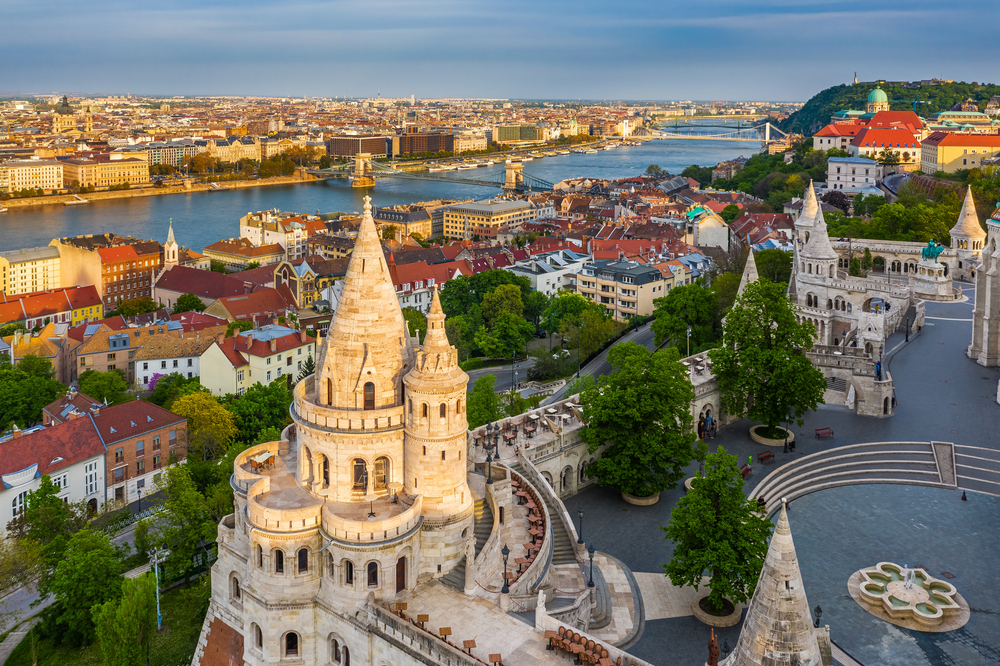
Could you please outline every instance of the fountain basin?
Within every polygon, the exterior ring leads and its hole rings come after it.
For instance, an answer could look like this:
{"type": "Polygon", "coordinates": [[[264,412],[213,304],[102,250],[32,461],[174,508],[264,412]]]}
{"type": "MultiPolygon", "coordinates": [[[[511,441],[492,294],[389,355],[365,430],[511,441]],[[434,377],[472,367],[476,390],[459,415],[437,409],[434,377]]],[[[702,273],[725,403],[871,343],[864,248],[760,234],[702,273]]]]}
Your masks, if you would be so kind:
{"type": "Polygon", "coordinates": [[[891,562],[880,562],[874,568],[860,570],[859,595],[864,603],[877,607],[891,618],[904,621],[911,620],[921,626],[933,627],[941,624],[947,618],[958,616],[961,609],[955,598],[958,592],[950,583],[934,578],[922,569],[913,569],[910,585],[906,584],[906,572],[903,567],[891,562]]]}

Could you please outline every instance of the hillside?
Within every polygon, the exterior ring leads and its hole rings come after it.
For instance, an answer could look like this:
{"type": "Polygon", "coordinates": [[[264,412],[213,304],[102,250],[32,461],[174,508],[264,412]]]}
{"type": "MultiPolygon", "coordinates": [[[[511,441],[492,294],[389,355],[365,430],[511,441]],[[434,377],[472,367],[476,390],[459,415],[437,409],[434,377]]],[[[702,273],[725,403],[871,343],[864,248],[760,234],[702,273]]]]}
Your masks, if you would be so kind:
{"type": "MultiPolygon", "coordinates": [[[[913,110],[912,101],[918,97],[923,103],[917,105],[917,114],[924,117],[936,112],[947,110],[955,104],[969,98],[975,99],[982,111],[991,97],[1000,95],[1000,85],[956,82],[952,83],[914,88],[885,84],[881,86],[888,96],[892,110],[913,110]]],[[[782,131],[793,131],[810,136],[827,124],[834,112],[846,109],[864,110],[868,94],[875,87],[872,83],[852,85],[840,85],[823,90],[814,96],[799,110],[780,123],[782,131]]]]}

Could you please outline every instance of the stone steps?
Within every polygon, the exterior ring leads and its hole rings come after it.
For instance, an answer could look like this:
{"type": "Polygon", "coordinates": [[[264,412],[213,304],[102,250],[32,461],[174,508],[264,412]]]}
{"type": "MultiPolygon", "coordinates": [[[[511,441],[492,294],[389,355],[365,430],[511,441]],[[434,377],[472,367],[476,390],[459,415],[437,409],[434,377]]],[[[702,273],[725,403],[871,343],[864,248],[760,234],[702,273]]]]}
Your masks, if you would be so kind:
{"type": "MultiPolygon", "coordinates": [[[[577,564],[575,544],[571,539],[568,532],[562,522],[558,517],[558,513],[552,508],[540,492],[540,497],[545,504],[546,514],[552,527],[554,539],[552,565],[577,564]]],[[[523,474],[519,461],[515,461],[508,466],[519,475],[523,474]]]]}
{"type": "MultiPolygon", "coordinates": [[[[476,542],[475,550],[477,557],[489,538],[493,528],[493,514],[488,502],[484,499],[476,499],[474,506],[474,534],[476,542]]],[[[466,558],[463,556],[456,565],[446,574],[439,579],[444,585],[464,593],[465,585],[466,558]]]]}

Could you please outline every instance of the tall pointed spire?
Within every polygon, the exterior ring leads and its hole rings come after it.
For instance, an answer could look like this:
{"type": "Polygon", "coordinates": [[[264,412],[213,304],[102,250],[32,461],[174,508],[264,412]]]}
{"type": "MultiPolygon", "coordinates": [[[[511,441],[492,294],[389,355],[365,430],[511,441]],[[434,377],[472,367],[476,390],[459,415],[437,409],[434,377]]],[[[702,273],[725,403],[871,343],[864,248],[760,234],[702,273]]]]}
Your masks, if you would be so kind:
{"type": "MultiPolygon", "coordinates": [[[[950,231],[952,239],[952,247],[957,249],[958,247],[955,242],[956,239],[963,240],[981,240],[986,238],[987,234],[980,224],[970,186],[967,190],[966,196],[960,213],[956,223],[950,231]]],[[[972,249],[971,247],[961,249],[972,249]]]]}
{"type": "Polygon", "coordinates": [[[169,228],[168,232],[167,243],[170,244],[176,243],[174,236],[174,233],[172,225],[172,218],[169,218],[169,228]]]}
{"type": "Polygon", "coordinates": [[[441,305],[438,289],[436,285],[433,291],[431,308],[427,316],[427,329],[422,346],[417,353],[413,370],[408,377],[414,380],[427,380],[449,384],[459,381],[469,381],[458,379],[465,374],[458,365],[458,354],[456,348],[449,342],[445,327],[446,316],[441,305]]]}
{"type": "Polygon", "coordinates": [[[808,239],[820,208],[815,192],[812,179],[806,191],[802,210],[799,216],[794,222],[794,226],[797,239],[804,242],[808,239]]]}
{"type": "Polygon", "coordinates": [[[741,295],[748,284],[756,281],[759,277],[759,276],[754,257],[754,252],[751,247],[748,252],[748,256],[737,293],[741,295]]]}
{"type": "Polygon", "coordinates": [[[821,666],[822,660],[817,631],[813,626],[809,605],[803,585],[787,514],[785,502],[783,498],[781,512],[771,539],[759,580],[749,606],[736,648],[726,663],[727,666],[770,666],[777,663],[805,666],[821,666]]]}
{"type": "Polygon", "coordinates": [[[840,257],[833,248],[830,242],[824,216],[821,209],[817,209],[816,215],[809,236],[808,240],[800,253],[803,258],[821,260],[835,260],[840,257]]]}

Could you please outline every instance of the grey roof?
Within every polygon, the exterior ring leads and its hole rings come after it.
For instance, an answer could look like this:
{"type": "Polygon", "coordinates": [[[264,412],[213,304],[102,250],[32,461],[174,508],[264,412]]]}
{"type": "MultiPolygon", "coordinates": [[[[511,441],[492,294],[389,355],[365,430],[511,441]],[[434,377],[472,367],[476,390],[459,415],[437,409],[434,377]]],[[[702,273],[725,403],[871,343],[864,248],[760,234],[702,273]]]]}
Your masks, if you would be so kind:
{"type": "Polygon", "coordinates": [[[44,247],[28,248],[0,252],[0,257],[7,259],[10,263],[14,263],[30,261],[36,261],[50,259],[56,259],[60,257],[60,253],[58,248],[53,246],[42,246],[44,247]]]}

